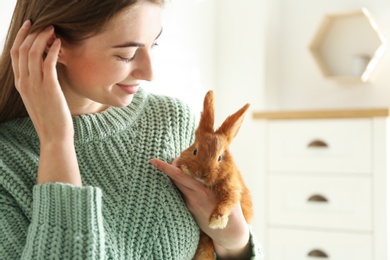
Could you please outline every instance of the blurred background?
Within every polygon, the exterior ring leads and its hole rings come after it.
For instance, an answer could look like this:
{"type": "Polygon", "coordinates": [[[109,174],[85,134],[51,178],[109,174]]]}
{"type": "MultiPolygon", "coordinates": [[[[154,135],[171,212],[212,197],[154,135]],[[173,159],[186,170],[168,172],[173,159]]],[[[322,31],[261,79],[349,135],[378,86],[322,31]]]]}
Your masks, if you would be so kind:
{"type": "MultiPolygon", "coordinates": [[[[263,182],[265,153],[263,137],[265,133],[264,125],[252,117],[253,112],[268,110],[290,110],[389,107],[390,103],[390,52],[386,45],[390,38],[390,2],[386,0],[330,0],[326,1],[310,0],[243,0],[239,1],[227,0],[172,0],[165,10],[164,23],[164,30],[155,53],[155,68],[156,80],[145,85],[153,92],[180,97],[200,113],[204,94],[209,89],[214,89],[216,93],[216,110],[217,124],[246,103],[251,103],[251,108],[241,129],[232,146],[232,152],[252,193],[255,209],[255,218],[253,227],[261,241],[266,240],[263,220],[265,216],[264,193],[265,186],[263,182]],[[363,8],[367,9],[375,22],[374,31],[380,33],[383,46],[368,81],[343,82],[324,75],[310,50],[310,46],[316,38],[326,16],[334,13],[353,12],[363,8]]],[[[0,1],[0,43],[4,39],[16,0],[0,1]]],[[[346,31],[360,29],[352,24],[346,31]]],[[[358,42],[370,41],[363,36],[358,42]]]]}

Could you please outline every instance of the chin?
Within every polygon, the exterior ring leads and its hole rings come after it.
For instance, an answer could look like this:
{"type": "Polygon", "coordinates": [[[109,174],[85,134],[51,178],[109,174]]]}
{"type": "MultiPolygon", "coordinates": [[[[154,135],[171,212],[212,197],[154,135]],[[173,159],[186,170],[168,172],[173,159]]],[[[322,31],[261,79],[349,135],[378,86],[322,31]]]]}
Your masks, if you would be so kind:
{"type": "Polygon", "coordinates": [[[130,96],[125,99],[119,100],[117,100],[119,101],[114,104],[111,105],[119,108],[128,106],[133,100],[133,95],[130,96]]]}

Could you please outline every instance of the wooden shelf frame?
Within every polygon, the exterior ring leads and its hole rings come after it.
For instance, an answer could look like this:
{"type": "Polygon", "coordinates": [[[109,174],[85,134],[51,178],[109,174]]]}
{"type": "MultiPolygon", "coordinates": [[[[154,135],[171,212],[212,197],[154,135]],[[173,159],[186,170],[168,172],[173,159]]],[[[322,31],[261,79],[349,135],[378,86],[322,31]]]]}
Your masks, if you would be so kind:
{"type": "MultiPolygon", "coordinates": [[[[383,55],[387,44],[386,39],[379,29],[377,24],[371,14],[366,8],[362,8],[361,10],[348,12],[329,14],[324,17],[309,47],[311,53],[319,67],[323,75],[327,78],[341,82],[364,82],[368,81],[372,73],[377,66],[378,62],[383,55]],[[367,65],[360,76],[354,75],[351,73],[344,73],[344,75],[337,75],[337,73],[332,72],[332,65],[325,61],[330,57],[323,57],[328,55],[323,53],[329,53],[334,55],[335,51],[328,50],[329,46],[325,46],[327,42],[339,40],[344,37],[348,37],[347,31],[344,31],[340,37],[335,37],[331,38],[334,33],[337,24],[347,23],[349,18],[351,24],[355,21],[363,22],[363,26],[367,27],[371,34],[372,46],[369,47],[369,53],[361,54],[369,56],[367,65]]],[[[369,40],[365,35],[359,35],[359,28],[354,28],[351,25],[349,28],[351,32],[355,31],[353,35],[357,35],[362,39],[369,40]]],[[[356,41],[351,40],[351,46],[350,50],[337,50],[346,52],[357,47],[355,46],[356,41]]],[[[332,57],[333,59],[337,59],[339,57],[332,57]]]]}
{"type": "Polygon", "coordinates": [[[302,110],[270,111],[255,111],[253,114],[253,119],[265,119],[269,120],[286,119],[316,119],[355,118],[367,118],[382,117],[386,117],[390,116],[390,108],[371,108],[369,109],[334,109],[312,110],[302,110]]]}

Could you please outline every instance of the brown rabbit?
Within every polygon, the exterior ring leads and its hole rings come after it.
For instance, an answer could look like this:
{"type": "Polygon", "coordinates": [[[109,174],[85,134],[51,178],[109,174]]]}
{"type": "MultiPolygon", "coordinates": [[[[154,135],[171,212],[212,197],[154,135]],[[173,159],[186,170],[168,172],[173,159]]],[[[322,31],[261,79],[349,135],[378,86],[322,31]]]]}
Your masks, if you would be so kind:
{"type": "MultiPolygon", "coordinates": [[[[211,89],[205,96],[203,110],[198,127],[195,133],[195,141],[190,147],[183,151],[177,160],[177,166],[181,168],[183,172],[195,178],[214,191],[219,201],[209,218],[209,227],[215,229],[221,229],[225,228],[228,222],[228,217],[235,206],[240,202],[246,222],[250,223],[253,214],[251,197],[248,189],[246,186],[229,150],[229,145],[238,132],[244,118],[245,113],[249,107],[248,103],[235,113],[227,118],[218,129],[214,132],[214,93],[211,89]]],[[[197,251],[194,258],[200,260],[214,259],[214,249],[213,242],[210,237],[202,231],[197,251]]]]}

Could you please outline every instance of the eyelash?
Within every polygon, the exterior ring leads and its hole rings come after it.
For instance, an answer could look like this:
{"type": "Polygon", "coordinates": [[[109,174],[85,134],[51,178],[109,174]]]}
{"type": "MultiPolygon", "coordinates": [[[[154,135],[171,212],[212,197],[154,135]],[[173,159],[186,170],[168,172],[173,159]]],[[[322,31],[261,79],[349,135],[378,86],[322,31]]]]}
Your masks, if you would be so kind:
{"type": "MultiPolygon", "coordinates": [[[[121,56],[117,56],[117,58],[121,61],[128,63],[134,60],[136,56],[136,51],[134,55],[132,56],[134,57],[128,58],[126,58],[121,56]]],[[[154,42],[151,48],[153,49],[155,47],[159,46],[157,42],[155,44],[154,42]]]]}
{"type": "Polygon", "coordinates": [[[134,54],[134,56],[130,58],[120,57],[122,56],[117,56],[117,58],[121,61],[128,63],[134,60],[135,56],[134,54]]]}

